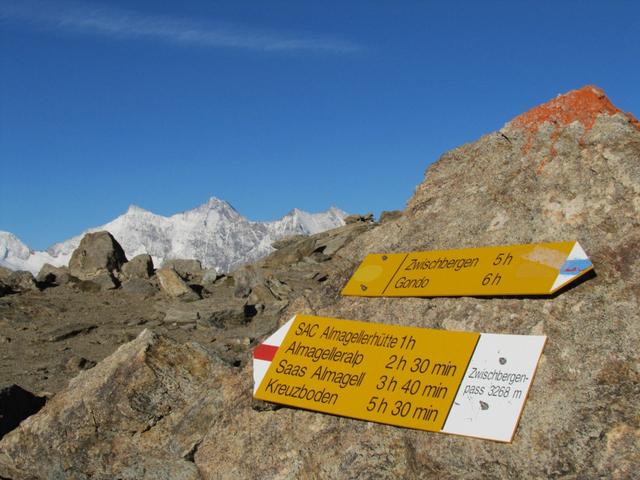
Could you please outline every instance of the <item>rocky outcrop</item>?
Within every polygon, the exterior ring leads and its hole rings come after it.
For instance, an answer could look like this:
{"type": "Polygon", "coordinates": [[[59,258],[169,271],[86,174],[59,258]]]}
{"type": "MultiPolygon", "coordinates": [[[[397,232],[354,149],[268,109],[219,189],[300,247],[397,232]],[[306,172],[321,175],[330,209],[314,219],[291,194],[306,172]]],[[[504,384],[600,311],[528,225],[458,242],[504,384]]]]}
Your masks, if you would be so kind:
{"type": "Polygon", "coordinates": [[[83,280],[87,280],[102,274],[107,274],[120,270],[123,264],[127,262],[123,249],[109,232],[101,231],[102,232],[88,233],[83,237],[78,247],[73,253],[69,262],[69,270],[72,275],[83,280]]]}
{"type": "Polygon", "coordinates": [[[203,269],[200,261],[192,259],[171,259],[163,262],[163,268],[171,268],[186,281],[189,281],[202,278],[203,273],[203,269]]]}
{"type": "Polygon", "coordinates": [[[0,267],[0,296],[4,290],[5,293],[16,292],[23,292],[38,289],[36,281],[32,274],[27,271],[13,271],[3,267],[0,267]]]}
{"type": "Polygon", "coordinates": [[[123,291],[128,293],[142,295],[146,297],[151,296],[158,292],[158,288],[155,282],[142,278],[132,278],[122,283],[121,287],[123,291]]]}
{"type": "MultiPolygon", "coordinates": [[[[640,134],[636,120],[614,108],[599,89],[587,87],[558,98],[515,119],[499,131],[447,153],[427,171],[424,182],[418,186],[402,217],[359,236],[340,253],[358,262],[368,252],[394,252],[579,239],[594,263],[597,276],[559,295],[547,298],[348,298],[337,295],[353,269],[333,273],[322,289],[297,300],[287,313],[299,311],[385,323],[484,332],[548,335],[548,341],[513,444],[508,445],[359,423],[299,412],[290,414],[291,424],[313,425],[318,438],[332,437],[332,464],[357,465],[354,476],[365,478],[378,470],[381,477],[419,477],[425,473],[438,478],[633,478],[640,467],[639,446],[640,375],[637,345],[640,340],[640,134]],[[349,440],[353,431],[359,431],[357,448],[349,440]]],[[[292,429],[269,449],[275,459],[295,449],[303,459],[291,475],[304,475],[314,466],[325,473],[324,448],[319,448],[299,429],[292,429]]],[[[264,413],[267,435],[275,435],[278,428],[287,428],[277,412],[264,413]]],[[[213,443],[205,439],[199,453],[211,452],[213,443]]],[[[228,425],[238,424],[237,431],[248,425],[238,417],[228,425]]],[[[219,431],[215,441],[225,443],[229,438],[219,431]]],[[[282,476],[290,475],[282,466],[282,476]]]]}
{"type": "Polygon", "coordinates": [[[19,431],[10,432],[3,440],[0,450],[0,476],[11,478],[98,478],[192,480],[201,478],[193,457],[209,425],[217,421],[225,403],[234,403],[237,392],[234,371],[208,354],[197,344],[179,345],[145,330],[133,341],[123,346],[94,368],[80,373],[69,385],[68,389],[52,398],[40,413],[23,421],[19,431]]]}
{"type": "Polygon", "coordinates": [[[339,252],[356,263],[368,252],[391,252],[578,239],[594,262],[597,276],[557,296],[546,298],[341,298],[339,292],[355,266],[346,262],[342,271],[334,271],[322,287],[296,299],[281,318],[281,322],[298,311],[378,322],[455,330],[548,335],[548,342],[513,444],[507,445],[439,434],[430,434],[291,409],[257,412],[248,409],[225,412],[225,428],[210,429],[195,458],[207,478],[231,470],[235,476],[387,478],[570,478],[574,477],[632,479],[640,466],[638,452],[640,429],[636,412],[640,409],[640,378],[637,346],[640,340],[640,167],[640,132],[632,118],[612,108],[599,90],[588,87],[559,98],[497,132],[447,153],[428,170],[402,217],[361,234],[339,252]],[[261,434],[251,437],[252,451],[238,459],[238,451],[256,430],[261,434]]]}
{"type": "Polygon", "coordinates": [[[156,273],[162,291],[171,297],[179,297],[188,300],[195,300],[199,297],[172,268],[161,268],[156,273]]]}

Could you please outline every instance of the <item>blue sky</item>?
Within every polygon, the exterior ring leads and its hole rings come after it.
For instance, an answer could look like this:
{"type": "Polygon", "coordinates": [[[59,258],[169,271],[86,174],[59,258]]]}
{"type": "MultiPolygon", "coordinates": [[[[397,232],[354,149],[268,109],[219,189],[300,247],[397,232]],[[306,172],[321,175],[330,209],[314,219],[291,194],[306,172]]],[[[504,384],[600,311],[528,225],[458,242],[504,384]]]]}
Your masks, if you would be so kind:
{"type": "Polygon", "coordinates": [[[259,221],[278,218],[294,207],[316,212],[334,205],[351,212],[402,209],[429,165],[446,151],[495,130],[516,115],[563,92],[591,83],[602,87],[619,108],[640,115],[640,1],[439,2],[421,1],[319,2],[291,1],[66,1],[0,0],[0,230],[12,231],[31,247],[40,249],[113,219],[133,203],[165,216],[195,207],[213,196],[227,200],[246,216],[259,221]]]}

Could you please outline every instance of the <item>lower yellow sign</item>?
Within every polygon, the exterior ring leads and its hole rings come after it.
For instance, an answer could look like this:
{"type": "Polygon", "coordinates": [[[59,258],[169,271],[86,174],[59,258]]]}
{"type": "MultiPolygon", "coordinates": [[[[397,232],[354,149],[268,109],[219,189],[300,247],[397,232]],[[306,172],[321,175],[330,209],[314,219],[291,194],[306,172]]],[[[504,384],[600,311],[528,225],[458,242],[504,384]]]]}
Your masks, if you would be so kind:
{"type": "Polygon", "coordinates": [[[322,412],[423,430],[445,432],[503,441],[511,441],[533,377],[546,337],[540,336],[498,335],[395,326],[304,315],[297,315],[254,350],[254,396],[259,399],[322,412]]]}
{"type": "Polygon", "coordinates": [[[342,295],[359,296],[441,296],[534,295],[551,294],[594,268],[578,241],[566,242],[516,245],[406,253],[382,254],[370,254],[363,261],[342,291],[342,295]]]}

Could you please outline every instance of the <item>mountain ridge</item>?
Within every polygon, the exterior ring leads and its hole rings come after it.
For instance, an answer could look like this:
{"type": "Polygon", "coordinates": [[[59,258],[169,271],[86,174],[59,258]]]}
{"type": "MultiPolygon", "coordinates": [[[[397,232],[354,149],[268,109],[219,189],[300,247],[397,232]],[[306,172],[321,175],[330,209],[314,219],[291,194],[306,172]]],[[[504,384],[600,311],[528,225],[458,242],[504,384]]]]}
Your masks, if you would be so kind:
{"type": "Polygon", "coordinates": [[[52,245],[42,252],[30,248],[11,232],[0,231],[0,266],[16,270],[27,270],[36,274],[45,262],[57,266],[66,265],[85,234],[106,229],[120,242],[128,258],[144,253],[151,254],[156,265],[160,265],[166,260],[174,258],[193,258],[201,261],[204,267],[215,268],[220,271],[228,271],[240,265],[257,259],[273,251],[271,244],[275,241],[294,234],[310,235],[342,225],[346,212],[332,206],[324,212],[310,213],[295,208],[279,219],[271,221],[253,221],[241,215],[229,202],[211,196],[206,202],[194,208],[168,216],[159,215],[133,204],[121,215],[103,225],[87,229],[80,234],[52,245]]]}

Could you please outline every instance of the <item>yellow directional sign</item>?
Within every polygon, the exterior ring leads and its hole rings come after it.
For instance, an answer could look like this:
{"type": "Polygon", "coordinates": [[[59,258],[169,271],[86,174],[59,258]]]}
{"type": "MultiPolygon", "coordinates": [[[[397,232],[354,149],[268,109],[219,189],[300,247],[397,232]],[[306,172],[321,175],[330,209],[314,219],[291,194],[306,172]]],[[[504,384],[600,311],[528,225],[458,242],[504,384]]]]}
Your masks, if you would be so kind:
{"type": "Polygon", "coordinates": [[[439,296],[538,295],[551,294],[594,268],[578,241],[566,242],[499,246],[450,250],[385,254],[370,254],[363,261],[342,291],[342,295],[357,296],[439,296]]]}
{"type": "Polygon", "coordinates": [[[459,434],[507,442],[511,441],[546,339],[542,336],[498,335],[395,326],[304,315],[297,315],[254,351],[254,396],[259,399],[322,412],[417,429],[459,434]]]}

